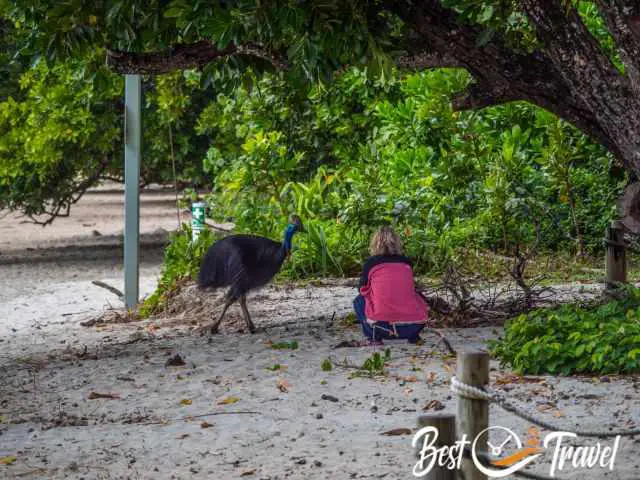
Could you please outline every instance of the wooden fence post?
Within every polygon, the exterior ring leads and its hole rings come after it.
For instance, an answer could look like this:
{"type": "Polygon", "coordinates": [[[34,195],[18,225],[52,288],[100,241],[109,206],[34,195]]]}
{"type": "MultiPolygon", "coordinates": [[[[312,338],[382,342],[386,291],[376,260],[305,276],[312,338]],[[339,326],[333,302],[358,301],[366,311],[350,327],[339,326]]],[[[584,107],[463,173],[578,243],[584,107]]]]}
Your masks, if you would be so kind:
{"type": "MultiPolygon", "coordinates": [[[[457,406],[457,416],[458,422],[457,429],[459,437],[466,433],[467,440],[473,443],[478,434],[489,427],[489,402],[484,400],[470,399],[458,395],[457,406]]],[[[465,351],[458,354],[458,365],[457,376],[460,381],[468,385],[479,387],[483,387],[489,383],[489,354],[481,351],[465,351]]],[[[465,458],[462,463],[462,472],[465,480],[486,480],[487,476],[478,470],[470,458],[465,458]]],[[[477,441],[476,452],[487,453],[487,433],[485,432],[477,441]]]]}
{"type": "Polygon", "coordinates": [[[612,221],[609,227],[607,227],[605,242],[606,242],[606,288],[610,290],[615,288],[617,283],[626,283],[627,277],[626,246],[624,242],[624,228],[620,221],[612,221]]]}
{"type": "MultiPolygon", "coordinates": [[[[419,428],[430,426],[436,428],[438,432],[438,438],[434,446],[438,447],[445,446],[453,446],[456,440],[455,425],[456,420],[454,414],[432,414],[430,415],[424,415],[419,417],[418,422],[419,428]]],[[[456,480],[457,476],[456,470],[438,466],[437,462],[433,469],[422,478],[429,480],[456,480]]],[[[419,457],[422,444],[420,442],[416,447],[416,457],[419,457]]]]}

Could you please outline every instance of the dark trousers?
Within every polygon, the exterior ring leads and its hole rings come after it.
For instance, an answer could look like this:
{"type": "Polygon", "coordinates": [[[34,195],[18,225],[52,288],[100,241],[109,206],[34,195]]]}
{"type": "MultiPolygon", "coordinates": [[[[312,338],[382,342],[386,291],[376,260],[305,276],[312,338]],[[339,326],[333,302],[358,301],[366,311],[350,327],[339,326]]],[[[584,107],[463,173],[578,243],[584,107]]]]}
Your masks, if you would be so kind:
{"type": "Polygon", "coordinates": [[[416,342],[419,338],[419,334],[424,328],[426,324],[403,324],[394,326],[388,322],[380,321],[375,322],[374,327],[367,322],[365,311],[365,305],[366,301],[362,295],[358,295],[354,300],[353,304],[355,313],[360,323],[363,333],[369,340],[376,341],[386,339],[406,339],[410,342],[416,342]]]}

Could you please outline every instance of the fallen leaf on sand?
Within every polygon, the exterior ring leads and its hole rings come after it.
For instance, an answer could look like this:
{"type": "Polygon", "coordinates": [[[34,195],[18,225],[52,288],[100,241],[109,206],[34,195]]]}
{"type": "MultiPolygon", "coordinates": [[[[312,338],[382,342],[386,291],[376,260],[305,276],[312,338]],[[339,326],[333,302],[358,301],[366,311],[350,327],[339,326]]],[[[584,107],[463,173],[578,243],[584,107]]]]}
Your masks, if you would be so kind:
{"type": "Polygon", "coordinates": [[[190,399],[182,399],[180,402],[181,405],[190,405],[192,404],[192,400],[190,399]]]}
{"type": "Polygon", "coordinates": [[[498,385],[502,385],[514,383],[518,383],[519,382],[521,378],[519,375],[511,374],[507,374],[496,378],[495,383],[498,385]]]}
{"type": "Polygon", "coordinates": [[[540,404],[536,406],[536,409],[540,412],[546,412],[553,409],[553,406],[546,404],[540,404]]]}
{"type": "Polygon", "coordinates": [[[280,379],[278,385],[279,390],[282,392],[288,392],[291,385],[285,380],[284,379],[280,379]]]}
{"type": "Polygon", "coordinates": [[[239,401],[240,399],[237,397],[231,396],[217,402],[218,405],[224,405],[233,404],[239,401]]]}
{"type": "Polygon", "coordinates": [[[92,400],[93,399],[120,399],[120,398],[119,394],[105,393],[91,392],[88,397],[88,399],[92,400]]]}
{"type": "Polygon", "coordinates": [[[213,427],[213,424],[211,424],[205,421],[204,421],[200,423],[201,428],[208,428],[213,427]]]}
{"type": "Polygon", "coordinates": [[[6,465],[10,465],[14,463],[17,459],[15,456],[7,456],[0,458],[0,464],[6,465]]]}
{"type": "Polygon", "coordinates": [[[437,411],[442,410],[446,407],[439,401],[434,399],[424,405],[423,409],[424,411],[433,410],[437,411]]]}
{"type": "Polygon", "coordinates": [[[565,414],[561,411],[556,411],[554,415],[556,418],[560,418],[565,416],[565,414]]]}
{"type": "Polygon", "coordinates": [[[256,469],[251,469],[253,470],[247,470],[241,473],[240,475],[241,477],[246,476],[254,475],[256,471],[256,469]]]}
{"type": "Polygon", "coordinates": [[[411,429],[407,428],[396,428],[382,433],[382,435],[393,436],[406,435],[410,435],[413,433],[411,429]]]}

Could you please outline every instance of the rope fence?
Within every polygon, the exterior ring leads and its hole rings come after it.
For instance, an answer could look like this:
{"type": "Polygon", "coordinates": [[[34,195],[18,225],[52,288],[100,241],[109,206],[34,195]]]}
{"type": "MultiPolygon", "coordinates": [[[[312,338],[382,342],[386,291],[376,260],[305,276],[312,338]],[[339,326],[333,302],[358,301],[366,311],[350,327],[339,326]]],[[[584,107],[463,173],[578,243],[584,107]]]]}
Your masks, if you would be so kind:
{"type": "MultiPolygon", "coordinates": [[[[489,405],[492,403],[524,420],[544,429],[571,433],[578,436],[602,438],[640,436],[640,428],[595,430],[568,428],[554,424],[539,418],[517,405],[502,392],[492,389],[489,385],[489,354],[485,352],[467,351],[458,355],[458,368],[457,375],[451,378],[450,388],[457,396],[457,416],[449,414],[435,414],[419,416],[418,422],[421,427],[429,426],[435,428],[438,433],[440,447],[453,447],[456,439],[465,436],[472,441],[478,441],[479,449],[463,446],[461,463],[456,471],[438,465],[422,475],[428,480],[487,480],[488,475],[480,470],[474,461],[486,469],[494,471],[503,470],[511,467],[496,465],[495,459],[488,455],[489,405]]],[[[508,475],[535,480],[558,480],[558,477],[551,477],[523,470],[515,470],[508,475]]],[[[419,444],[416,456],[420,456],[419,444]]]]}
{"type": "Polygon", "coordinates": [[[640,435],[640,428],[621,430],[590,430],[572,429],[558,426],[541,419],[537,418],[528,412],[514,404],[505,397],[503,393],[494,390],[487,386],[481,388],[463,383],[455,376],[451,380],[451,390],[459,396],[472,399],[488,401],[496,404],[505,410],[533,424],[545,429],[573,433],[580,436],[606,438],[620,436],[629,436],[640,435]]]}

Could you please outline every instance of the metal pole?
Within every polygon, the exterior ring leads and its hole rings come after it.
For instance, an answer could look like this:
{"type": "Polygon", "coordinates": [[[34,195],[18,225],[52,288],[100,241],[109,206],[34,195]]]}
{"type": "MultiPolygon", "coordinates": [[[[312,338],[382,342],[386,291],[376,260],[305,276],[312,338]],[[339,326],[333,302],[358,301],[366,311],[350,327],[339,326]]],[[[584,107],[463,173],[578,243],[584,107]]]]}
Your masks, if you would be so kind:
{"type": "Polygon", "coordinates": [[[138,304],[139,288],[139,186],[141,151],[141,75],[126,75],[125,80],[125,217],[124,240],[125,296],[125,305],[127,309],[134,308],[138,304]]]}

